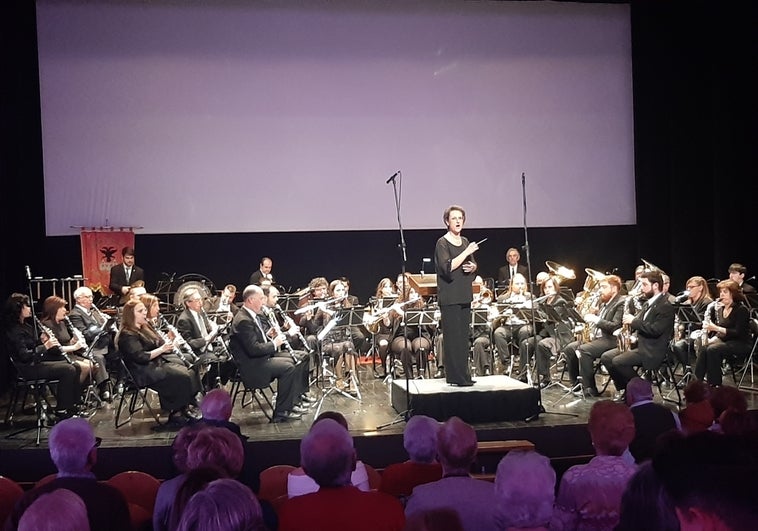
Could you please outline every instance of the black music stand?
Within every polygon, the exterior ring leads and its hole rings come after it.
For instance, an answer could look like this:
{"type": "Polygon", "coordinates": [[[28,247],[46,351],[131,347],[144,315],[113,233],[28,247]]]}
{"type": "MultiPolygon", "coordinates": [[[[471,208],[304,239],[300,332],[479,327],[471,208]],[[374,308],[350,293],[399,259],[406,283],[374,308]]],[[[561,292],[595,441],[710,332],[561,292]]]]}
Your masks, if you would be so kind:
{"type": "Polygon", "coordinates": [[[299,302],[301,299],[299,295],[295,293],[296,294],[279,294],[278,302],[281,307],[283,312],[290,314],[297,310],[299,302]]]}
{"type": "Polygon", "coordinates": [[[686,358],[683,368],[683,375],[679,382],[674,382],[674,387],[684,387],[693,377],[692,368],[690,364],[693,342],[691,339],[691,333],[702,325],[702,318],[690,304],[684,305],[674,305],[676,317],[681,325],[684,325],[687,350],[685,354],[686,358]]]}
{"type": "MultiPolygon", "coordinates": [[[[557,344],[558,351],[562,352],[565,347],[572,339],[566,336],[566,330],[570,331],[574,328],[570,323],[569,314],[572,309],[564,305],[560,306],[543,305],[541,308],[547,318],[545,326],[550,336],[554,338],[557,344]]],[[[563,384],[560,380],[553,380],[549,385],[544,388],[546,390],[556,386],[567,392],[552,405],[555,405],[572,393],[572,389],[563,384]]]]}

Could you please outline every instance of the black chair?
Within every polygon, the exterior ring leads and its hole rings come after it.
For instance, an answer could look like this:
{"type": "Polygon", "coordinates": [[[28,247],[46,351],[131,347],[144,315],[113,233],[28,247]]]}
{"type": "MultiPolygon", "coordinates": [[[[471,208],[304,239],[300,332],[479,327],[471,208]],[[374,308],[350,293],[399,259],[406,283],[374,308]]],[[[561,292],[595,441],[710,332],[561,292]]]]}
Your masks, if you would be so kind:
{"type": "Polygon", "coordinates": [[[650,370],[646,370],[641,367],[637,368],[641,377],[648,379],[653,385],[657,387],[662,400],[677,404],[680,408],[682,404],[682,400],[679,388],[675,383],[673,368],[670,363],[667,356],[664,356],[662,361],[657,367],[650,370]],[[670,393],[664,395],[663,388],[664,381],[672,382],[673,387],[671,392],[676,392],[677,400],[669,398],[670,393]]]}
{"type": "Polygon", "coordinates": [[[149,386],[139,386],[122,358],[119,361],[120,374],[118,387],[120,390],[115,419],[115,428],[117,429],[131,421],[133,414],[141,410],[146,407],[158,425],[162,425],[159,415],[152,407],[149,402],[148,394],[149,386]],[[119,422],[124,408],[124,404],[128,404],[128,418],[121,422],[119,422]]]}
{"type": "Polygon", "coordinates": [[[237,397],[241,390],[242,395],[240,406],[244,408],[249,405],[255,400],[265,417],[270,421],[273,419],[274,403],[274,391],[270,383],[266,386],[254,387],[250,387],[245,384],[238,369],[235,373],[231,380],[232,384],[231,393],[232,404],[236,403],[237,397]],[[267,395],[267,391],[271,393],[271,398],[267,395]],[[249,393],[250,398],[246,398],[249,393]]]}
{"type": "Polygon", "coordinates": [[[738,388],[754,391],[758,390],[755,386],[754,381],[754,364],[756,360],[755,356],[758,345],[758,318],[752,318],[750,321],[750,328],[753,338],[753,346],[743,365],[740,369],[733,373],[735,384],[738,388]],[[745,385],[744,382],[749,369],[750,375],[750,385],[745,385]],[[741,374],[740,380],[737,383],[737,374],[741,374]]]}
{"type": "Polygon", "coordinates": [[[48,399],[49,392],[51,386],[57,385],[59,381],[55,379],[39,378],[25,378],[19,373],[12,384],[8,405],[5,417],[5,424],[12,427],[14,423],[14,415],[19,403],[19,397],[22,411],[26,406],[26,404],[30,391],[34,401],[34,409],[36,418],[36,422],[35,426],[25,428],[12,433],[5,436],[6,439],[10,439],[20,434],[36,428],[36,446],[40,445],[41,431],[47,424],[49,412],[54,410],[48,399]]]}

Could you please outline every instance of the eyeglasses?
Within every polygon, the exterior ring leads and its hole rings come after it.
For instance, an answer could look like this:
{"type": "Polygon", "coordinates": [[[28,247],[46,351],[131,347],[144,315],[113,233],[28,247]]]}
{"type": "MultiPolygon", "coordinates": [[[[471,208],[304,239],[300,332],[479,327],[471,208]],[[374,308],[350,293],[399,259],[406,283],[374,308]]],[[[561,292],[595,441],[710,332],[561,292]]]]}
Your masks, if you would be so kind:
{"type": "Polygon", "coordinates": [[[694,284],[692,285],[688,285],[687,284],[686,289],[690,290],[701,287],[699,284],[694,284]]]}

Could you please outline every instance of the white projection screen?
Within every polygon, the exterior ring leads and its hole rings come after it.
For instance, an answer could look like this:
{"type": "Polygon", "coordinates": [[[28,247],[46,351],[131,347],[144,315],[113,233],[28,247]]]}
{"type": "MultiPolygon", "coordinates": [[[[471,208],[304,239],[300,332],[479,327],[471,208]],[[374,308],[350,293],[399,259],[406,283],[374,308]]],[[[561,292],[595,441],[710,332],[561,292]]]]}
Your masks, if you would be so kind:
{"type": "Polygon", "coordinates": [[[453,202],[467,207],[469,228],[517,227],[522,225],[522,172],[525,176],[530,227],[624,225],[635,224],[630,6],[540,2],[398,1],[50,1],[37,1],[38,37],[47,235],[76,234],[75,226],[141,226],[151,234],[294,231],[381,230],[397,228],[393,190],[387,179],[400,169],[402,220],[406,229],[440,228],[442,210],[453,202]]]}

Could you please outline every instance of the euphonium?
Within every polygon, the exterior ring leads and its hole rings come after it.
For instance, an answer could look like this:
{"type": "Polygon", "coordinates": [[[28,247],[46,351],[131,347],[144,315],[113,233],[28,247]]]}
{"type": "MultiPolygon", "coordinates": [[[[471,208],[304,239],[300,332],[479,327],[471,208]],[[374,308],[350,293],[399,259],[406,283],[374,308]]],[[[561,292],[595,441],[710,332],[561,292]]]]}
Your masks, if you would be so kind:
{"type": "MultiPolygon", "coordinates": [[[[583,316],[591,312],[594,307],[595,309],[601,296],[598,287],[582,300],[577,310],[579,314],[583,316]]],[[[581,343],[587,343],[592,341],[595,329],[594,325],[587,323],[583,323],[581,333],[581,343]]]]}

